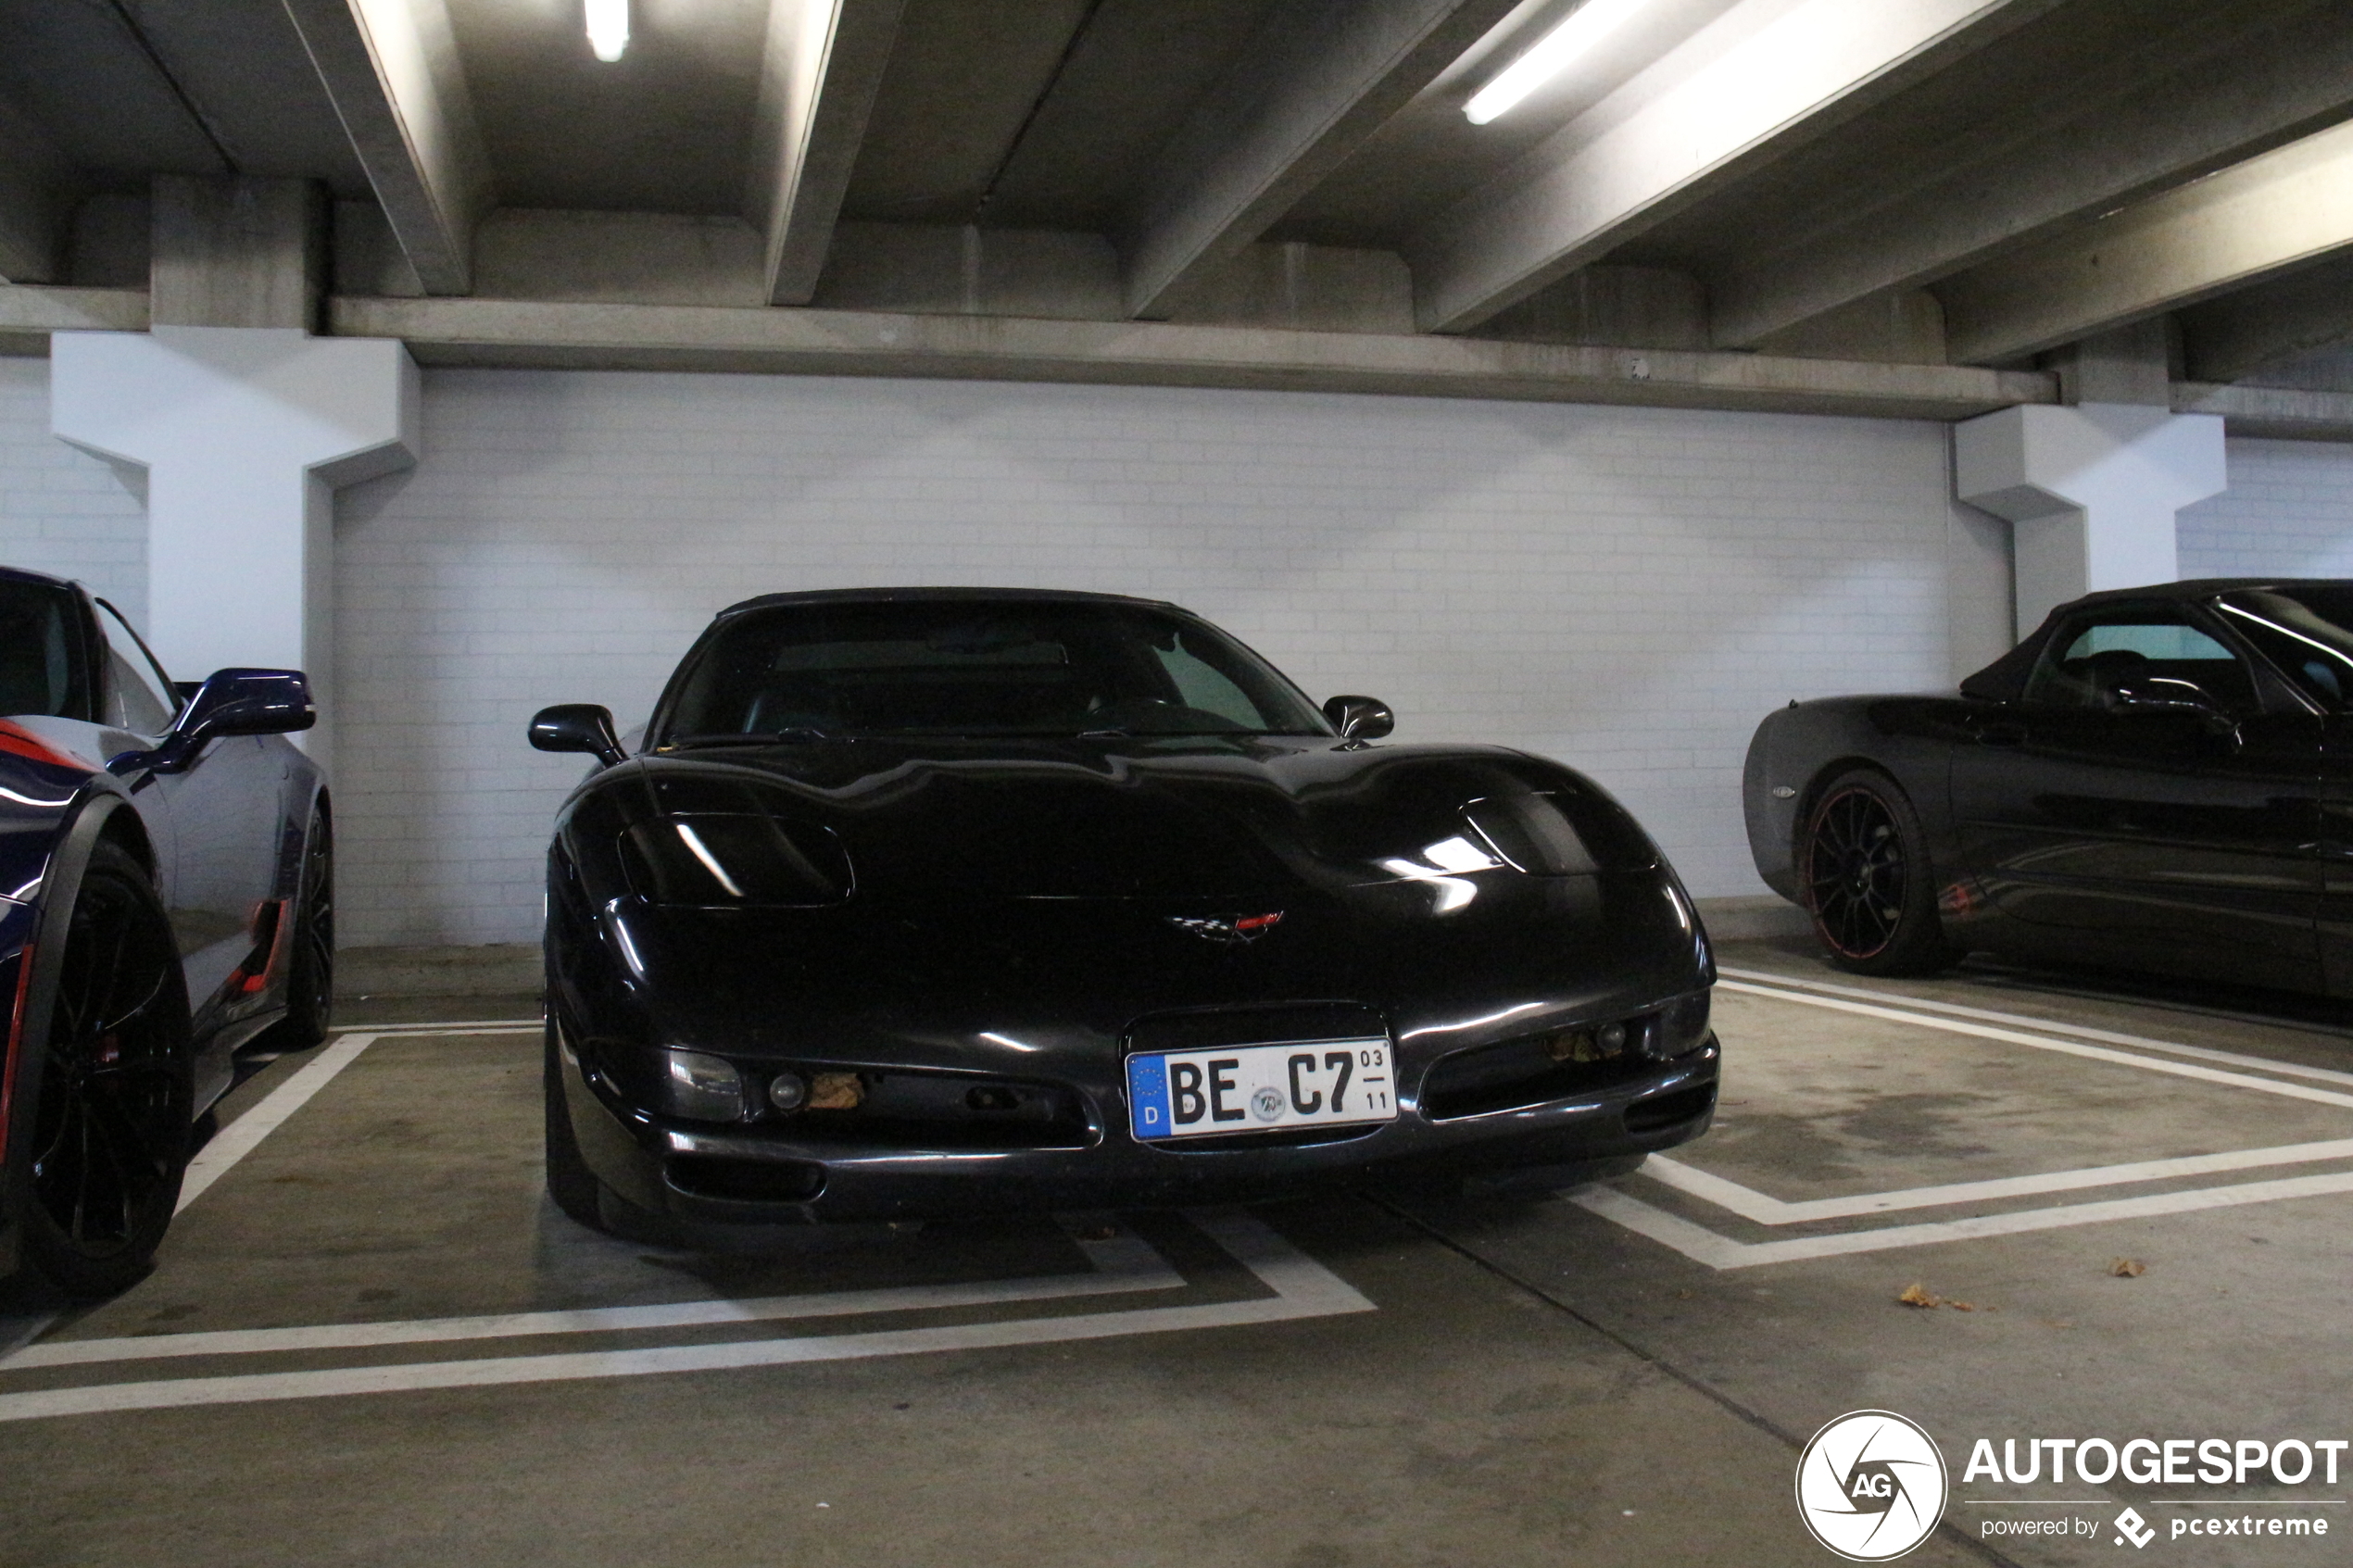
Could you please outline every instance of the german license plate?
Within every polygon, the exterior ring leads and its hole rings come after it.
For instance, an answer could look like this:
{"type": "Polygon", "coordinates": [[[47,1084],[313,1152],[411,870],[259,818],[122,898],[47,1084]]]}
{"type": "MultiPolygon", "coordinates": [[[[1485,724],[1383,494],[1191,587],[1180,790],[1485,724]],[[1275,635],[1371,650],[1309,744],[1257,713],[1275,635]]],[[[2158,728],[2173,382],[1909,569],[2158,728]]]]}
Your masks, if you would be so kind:
{"type": "Polygon", "coordinates": [[[1132,1132],[1138,1139],[1157,1140],[1313,1126],[1389,1122],[1397,1117],[1390,1042],[1382,1037],[1362,1037],[1132,1055],[1126,1062],[1132,1132]]]}

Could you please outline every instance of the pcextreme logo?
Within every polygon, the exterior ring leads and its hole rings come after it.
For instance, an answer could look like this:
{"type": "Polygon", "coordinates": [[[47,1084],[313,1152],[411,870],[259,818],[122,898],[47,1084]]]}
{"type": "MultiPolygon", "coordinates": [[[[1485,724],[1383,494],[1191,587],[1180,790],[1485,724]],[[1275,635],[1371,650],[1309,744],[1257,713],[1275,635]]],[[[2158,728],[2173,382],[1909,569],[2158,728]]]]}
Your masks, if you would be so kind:
{"type": "Polygon", "coordinates": [[[1943,1455],[1926,1431],[1905,1416],[1883,1411],[1861,1411],[1843,1415],[1823,1426],[1807,1444],[1797,1465],[1795,1490],[1800,1515],[1811,1534],[1827,1549],[1852,1562],[1879,1562],[1897,1558],[1913,1549],[1936,1528],[1947,1501],[1949,1480],[1943,1455]]]}

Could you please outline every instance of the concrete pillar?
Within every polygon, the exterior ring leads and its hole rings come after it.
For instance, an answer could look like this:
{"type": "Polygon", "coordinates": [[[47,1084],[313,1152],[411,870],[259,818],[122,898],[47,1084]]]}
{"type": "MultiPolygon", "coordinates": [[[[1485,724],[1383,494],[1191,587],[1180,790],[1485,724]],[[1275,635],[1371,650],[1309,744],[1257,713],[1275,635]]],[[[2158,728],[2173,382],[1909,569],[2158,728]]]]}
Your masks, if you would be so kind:
{"type": "Polygon", "coordinates": [[[2164,408],[2135,404],[2083,403],[2074,407],[2018,407],[1962,422],[1955,432],[1955,480],[1957,497],[2014,524],[2016,626],[2021,635],[2036,626],[2052,608],[2088,592],[2177,580],[2176,514],[2181,508],[2218,494],[2227,487],[2222,419],[2214,415],[2174,415],[2164,408]]]}
{"type": "Polygon", "coordinates": [[[145,634],[175,678],[194,679],[230,664],[305,669],[321,698],[322,723],[305,744],[324,761],[333,721],[333,491],[411,464],[417,458],[418,369],[398,340],[316,339],[305,328],[319,297],[321,207],[315,189],[298,182],[169,178],[156,182],[155,327],[148,332],[57,332],[52,339],[52,430],[58,437],[110,461],[145,470],[148,512],[148,604],[145,634]]]}

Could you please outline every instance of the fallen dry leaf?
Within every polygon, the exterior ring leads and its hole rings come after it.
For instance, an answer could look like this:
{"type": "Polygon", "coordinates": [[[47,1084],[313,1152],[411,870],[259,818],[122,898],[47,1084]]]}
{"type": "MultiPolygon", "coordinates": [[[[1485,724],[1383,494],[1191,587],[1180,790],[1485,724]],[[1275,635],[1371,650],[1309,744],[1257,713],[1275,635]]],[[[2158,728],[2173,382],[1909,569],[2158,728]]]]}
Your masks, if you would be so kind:
{"type": "Polygon", "coordinates": [[[2145,1265],[2138,1260],[2121,1257],[2112,1260],[2108,1272],[2115,1277],[2138,1277],[2145,1273],[2145,1265]]]}
{"type": "Polygon", "coordinates": [[[1944,1303],[1954,1310],[1964,1312],[1974,1312],[1977,1309],[1968,1301],[1953,1300],[1944,1303]]]}
{"type": "Polygon", "coordinates": [[[1907,1286],[1896,1298],[1900,1303],[1919,1309],[1933,1309],[1943,1304],[1941,1298],[1929,1291],[1922,1283],[1915,1282],[1907,1286]]]}

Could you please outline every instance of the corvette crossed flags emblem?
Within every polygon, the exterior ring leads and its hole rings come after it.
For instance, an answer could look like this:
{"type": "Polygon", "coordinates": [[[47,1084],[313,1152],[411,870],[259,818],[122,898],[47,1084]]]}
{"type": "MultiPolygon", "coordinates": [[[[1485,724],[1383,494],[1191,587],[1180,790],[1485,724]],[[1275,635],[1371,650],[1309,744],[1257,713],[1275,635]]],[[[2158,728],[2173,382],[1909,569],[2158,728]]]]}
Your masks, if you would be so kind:
{"type": "Polygon", "coordinates": [[[1239,945],[1253,941],[1274,928],[1283,918],[1283,911],[1277,910],[1255,915],[1214,917],[1165,917],[1172,926],[1205,940],[1226,945],[1239,945]]]}

